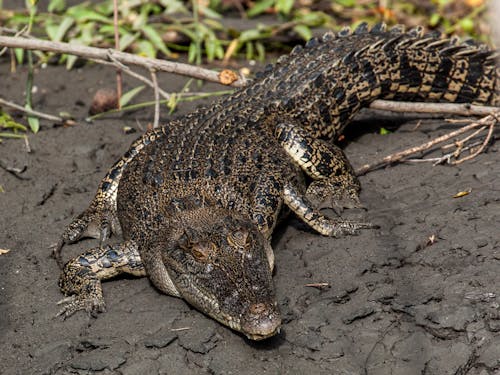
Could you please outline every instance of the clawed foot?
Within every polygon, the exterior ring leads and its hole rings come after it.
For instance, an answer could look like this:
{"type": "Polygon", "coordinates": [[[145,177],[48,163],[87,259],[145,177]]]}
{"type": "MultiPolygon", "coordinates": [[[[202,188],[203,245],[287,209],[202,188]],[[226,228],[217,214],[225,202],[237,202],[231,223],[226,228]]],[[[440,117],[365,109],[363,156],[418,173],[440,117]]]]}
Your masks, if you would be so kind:
{"type": "Polygon", "coordinates": [[[86,237],[96,238],[100,240],[100,244],[110,237],[111,233],[120,234],[121,230],[116,214],[113,209],[96,209],[91,205],[89,208],[73,220],[65,229],[60,239],[53,249],[52,255],[56,260],[60,268],[62,268],[64,264],[62,260],[61,252],[64,245],[76,242],[80,239],[86,237]]]}
{"type": "Polygon", "coordinates": [[[364,209],[364,207],[360,201],[358,195],[359,188],[356,186],[351,186],[347,187],[327,180],[316,180],[311,183],[307,189],[306,193],[306,197],[316,209],[320,210],[326,208],[334,210],[339,215],[346,209],[360,208],[364,209]]]}
{"type": "Polygon", "coordinates": [[[64,319],[68,318],[76,312],[80,310],[85,310],[91,317],[96,317],[98,313],[104,312],[106,311],[105,304],[104,300],[102,296],[80,295],[73,295],[63,299],[56,304],[60,305],[64,305],[62,309],[55,316],[60,316],[64,319]]]}

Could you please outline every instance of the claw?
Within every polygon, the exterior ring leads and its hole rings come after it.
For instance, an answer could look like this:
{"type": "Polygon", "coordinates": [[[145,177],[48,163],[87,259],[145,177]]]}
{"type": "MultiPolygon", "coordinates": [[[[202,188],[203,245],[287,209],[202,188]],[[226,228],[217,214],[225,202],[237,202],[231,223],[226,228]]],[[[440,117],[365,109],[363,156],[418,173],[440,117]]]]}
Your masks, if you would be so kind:
{"type": "Polygon", "coordinates": [[[114,209],[110,207],[96,208],[94,204],[91,204],[88,209],[73,220],[66,228],[57,244],[54,248],[52,254],[61,269],[64,265],[61,253],[65,244],[70,244],[76,242],[82,238],[89,237],[99,239],[100,246],[110,237],[112,233],[117,234],[121,234],[121,230],[119,222],[114,209]]]}
{"type": "Polygon", "coordinates": [[[98,313],[101,313],[106,311],[104,299],[101,297],[97,297],[78,295],[79,296],[73,295],[60,300],[57,304],[59,305],[64,304],[66,305],[56,314],[57,317],[61,316],[63,320],[65,320],[76,312],[80,310],[85,310],[89,315],[96,318],[98,313]]]}
{"type": "Polygon", "coordinates": [[[51,256],[56,260],[56,262],[60,269],[63,269],[64,265],[62,258],[61,252],[63,247],[65,243],[63,239],[61,238],[57,243],[51,246],[52,248],[51,256]]]}

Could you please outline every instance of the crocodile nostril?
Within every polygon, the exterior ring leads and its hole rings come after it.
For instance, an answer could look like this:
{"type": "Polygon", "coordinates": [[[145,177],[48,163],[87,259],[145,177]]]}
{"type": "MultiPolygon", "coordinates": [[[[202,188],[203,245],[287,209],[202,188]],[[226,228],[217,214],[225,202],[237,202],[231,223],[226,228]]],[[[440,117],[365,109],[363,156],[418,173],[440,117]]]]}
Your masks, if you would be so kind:
{"type": "Polygon", "coordinates": [[[249,306],[249,312],[252,314],[261,314],[266,311],[267,307],[266,308],[266,304],[262,303],[256,303],[249,306]]]}

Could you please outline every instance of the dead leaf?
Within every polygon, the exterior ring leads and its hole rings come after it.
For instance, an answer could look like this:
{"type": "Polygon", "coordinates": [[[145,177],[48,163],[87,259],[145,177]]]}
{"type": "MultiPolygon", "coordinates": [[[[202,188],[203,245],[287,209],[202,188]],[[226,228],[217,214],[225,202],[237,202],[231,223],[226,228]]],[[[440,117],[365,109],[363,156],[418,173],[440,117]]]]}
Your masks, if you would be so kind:
{"type": "Polygon", "coordinates": [[[233,39],[226,50],[225,54],[223,58],[223,63],[226,64],[228,64],[227,63],[231,57],[235,52],[238,46],[239,42],[239,40],[237,39],[233,39]]]}
{"type": "Polygon", "coordinates": [[[469,7],[473,8],[478,7],[484,4],[484,0],[466,0],[465,2],[469,7]]]}
{"type": "Polygon", "coordinates": [[[454,195],[453,198],[459,198],[467,195],[471,193],[472,189],[467,189],[469,190],[461,191],[459,192],[454,195]]]}
{"type": "Polygon", "coordinates": [[[0,247],[0,255],[6,254],[7,253],[11,251],[8,249],[1,249],[0,247]]]}
{"type": "Polygon", "coordinates": [[[219,79],[220,83],[225,85],[229,85],[238,80],[239,77],[238,76],[234,71],[226,69],[223,69],[219,74],[219,79]]]}
{"type": "Polygon", "coordinates": [[[427,247],[433,245],[437,240],[437,238],[435,234],[434,234],[430,236],[427,241],[426,246],[427,247]]]}

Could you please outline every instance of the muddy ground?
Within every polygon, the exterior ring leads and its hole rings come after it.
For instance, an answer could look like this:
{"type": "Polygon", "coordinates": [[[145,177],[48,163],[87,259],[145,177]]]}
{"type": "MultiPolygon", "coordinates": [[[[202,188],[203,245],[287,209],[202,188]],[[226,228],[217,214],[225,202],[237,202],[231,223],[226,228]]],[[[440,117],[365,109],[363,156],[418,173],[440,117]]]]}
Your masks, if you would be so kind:
{"type": "MultiPolygon", "coordinates": [[[[151,108],[87,124],[83,121],[96,88],[113,85],[114,73],[106,67],[87,66],[67,72],[64,68],[51,66],[36,73],[35,107],[48,113],[69,112],[79,120],[78,125],[62,129],[43,120],[41,133],[29,136],[30,154],[23,141],[11,140],[0,142],[0,160],[4,166],[23,169],[17,176],[0,167],[0,248],[11,250],[0,257],[0,374],[266,374],[498,374],[500,370],[500,155],[498,142],[473,161],[457,166],[432,166],[426,163],[403,164],[372,172],[361,178],[366,213],[353,211],[354,216],[364,215],[382,228],[366,231],[357,236],[333,239],[314,234],[293,217],[286,220],[277,231],[274,242],[277,266],[274,279],[284,320],[281,335],[256,344],[203,315],[179,299],[160,294],[147,279],[121,278],[104,284],[107,311],[94,320],[81,311],[66,321],[55,318],[61,294],[57,285],[59,270],[48,250],[72,218],[86,208],[107,168],[122,154],[153,117],[151,108]],[[323,290],[305,286],[310,283],[329,283],[323,290]],[[470,195],[453,199],[456,193],[471,189],[470,195]],[[124,125],[138,130],[136,134],[124,134],[124,125]]],[[[397,121],[369,114],[351,127],[361,131],[350,135],[345,150],[355,167],[381,156],[419,143],[448,131],[452,126],[436,120],[424,120],[415,131],[416,121],[397,121]],[[389,135],[379,135],[378,126],[394,129],[389,135]]],[[[22,103],[26,72],[23,66],[13,75],[5,58],[0,65],[0,96],[22,103]]],[[[180,90],[186,79],[162,74],[161,86],[169,91],[180,90]]],[[[96,244],[92,239],[65,248],[65,260],[96,244]]],[[[182,104],[178,113],[189,111],[197,104],[182,104]]],[[[150,91],[140,99],[151,99],[150,91]]],[[[163,108],[163,119],[169,114],[163,108]]],[[[127,88],[136,83],[127,81],[127,88]]]]}

